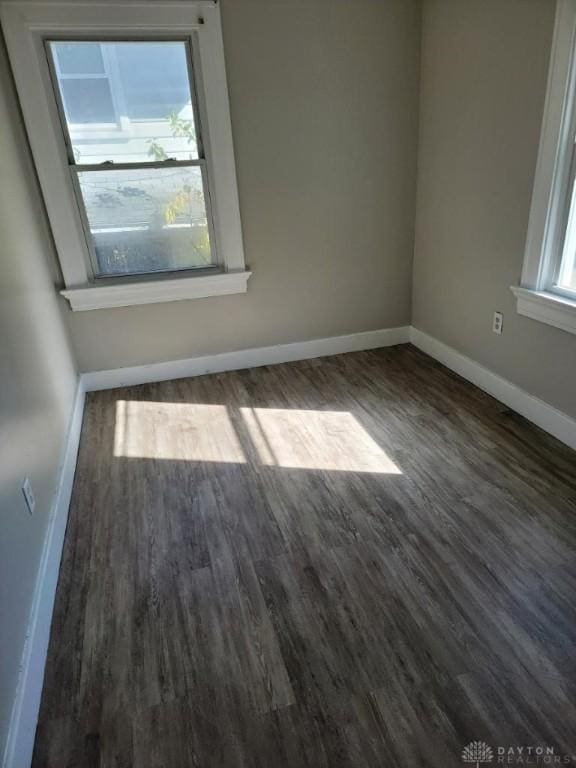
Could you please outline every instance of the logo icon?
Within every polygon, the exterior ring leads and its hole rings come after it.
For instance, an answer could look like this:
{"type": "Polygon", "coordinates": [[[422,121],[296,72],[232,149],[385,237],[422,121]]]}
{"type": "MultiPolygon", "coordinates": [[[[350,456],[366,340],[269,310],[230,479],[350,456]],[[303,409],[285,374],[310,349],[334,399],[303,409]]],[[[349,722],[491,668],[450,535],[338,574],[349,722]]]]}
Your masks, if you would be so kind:
{"type": "Polygon", "coordinates": [[[466,746],[462,751],[461,757],[463,762],[468,763],[474,763],[476,768],[480,768],[480,764],[489,763],[493,761],[493,751],[491,747],[484,742],[478,741],[473,741],[466,746]]]}

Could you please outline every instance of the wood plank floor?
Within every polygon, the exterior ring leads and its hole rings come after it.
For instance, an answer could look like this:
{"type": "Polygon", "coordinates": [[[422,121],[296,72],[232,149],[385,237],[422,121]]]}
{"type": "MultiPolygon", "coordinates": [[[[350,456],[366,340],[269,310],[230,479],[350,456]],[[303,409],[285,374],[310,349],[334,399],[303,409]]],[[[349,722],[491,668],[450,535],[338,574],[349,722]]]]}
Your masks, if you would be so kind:
{"type": "Polygon", "coordinates": [[[412,347],[400,347],[93,394],[87,400],[78,465],[58,589],[33,765],[55,767],[224,768],[461,766],[461,750],[471,740],[483,740],[492,746],[549,745],[560,755],[576,753],[576,455],[412,347]]]}

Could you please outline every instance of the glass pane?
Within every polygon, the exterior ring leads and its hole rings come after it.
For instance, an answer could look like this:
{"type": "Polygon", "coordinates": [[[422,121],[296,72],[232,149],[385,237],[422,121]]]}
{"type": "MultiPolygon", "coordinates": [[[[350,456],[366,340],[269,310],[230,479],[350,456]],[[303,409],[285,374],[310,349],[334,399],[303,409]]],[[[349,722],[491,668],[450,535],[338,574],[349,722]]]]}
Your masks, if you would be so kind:
{"type": "Polygon", "coordinates": [[[572,180],[572,185],[570,207],[559,273],[557,281],[557,286],[565,290],[576,291],[576,183],[572,180]]]}
{"type": "Polygon", "coordinates": [[[62,81],[62,93],[67,119],[73,124],[115,123],[116,117],[108,80],[104,79],[88,79],[81,78],[62,81]]]}
{"type": "Polygon", "coordinates": [[[98,164],[108,161],[121,163],[159,161],[171,158],[179,160],[199,159],[189,76],[187,45],[183,42],[53,42],[48,44],[57,63],[56,72],[76,164],[98,164]],[[95,49],[104,67],[101,74],[96,72],[95,49]],[[98,103],[90,110],[85,106],[93,100],[95,91],[99,94],[98,103]],[[105,91],[110,99],[105,111],[102,107],[105,91]]]}
{"type": "Polygon", "coordinates": [[[58,70],[63,75],[88,75],[104,74],[104,66],[101,49],[99,43],[88,42],[83,43],[60,43],[54,45],[57,55],[58,70]]]}
{"type": "Polygon", "coordinates": [[[209,266],[213,263],[209,235],[201,169],[197,167],[93,171],[79,172],[78,177],[97,260],[97,273],[102,276],[178,270],[209,266]]]}
{"type": "Polygon", "coordinates": [[[576,258],[574,254],[564,256],[564,261],[562,265],[561,273],[559,283],[560,287],[573,291],[576,291],[576,258]]]}

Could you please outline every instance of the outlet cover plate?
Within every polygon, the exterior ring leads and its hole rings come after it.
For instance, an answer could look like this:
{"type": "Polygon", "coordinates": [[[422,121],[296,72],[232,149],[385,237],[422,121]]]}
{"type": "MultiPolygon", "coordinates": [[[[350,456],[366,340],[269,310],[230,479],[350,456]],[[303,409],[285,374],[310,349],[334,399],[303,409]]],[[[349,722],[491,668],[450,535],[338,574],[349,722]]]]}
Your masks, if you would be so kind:
{"type": "Polygon", "coordinates": [[[494,312],[493,321],[493,327],[492,329],[495,334],[501,335],[503,331],[503,316],[502,312],[494,312]]]}

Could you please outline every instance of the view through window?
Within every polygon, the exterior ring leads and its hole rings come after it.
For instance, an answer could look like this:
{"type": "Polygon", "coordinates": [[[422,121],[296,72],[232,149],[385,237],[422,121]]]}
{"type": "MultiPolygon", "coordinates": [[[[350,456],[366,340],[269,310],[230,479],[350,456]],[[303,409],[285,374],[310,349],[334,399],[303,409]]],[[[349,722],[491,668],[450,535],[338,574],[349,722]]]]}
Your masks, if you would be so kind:
{"type": "MultiPolygon", "coordinates": [[[[556,282],[557,287],[563,291],[576,293],[576,179],[572,175],[572,182],[570,210],[567,227],[558,276],[556,282]]],[[[572,166],[574,167],[576,158],[573,159],[572,166]]]]}
{"type": "Polygon", "coordinates": [[[95,277],[141,274],[205,268],[215,265],[205,161],[195,104],[192,61],[188,44],[183,41],[49,41],[48,46],[68,146],[69,164],[83,216],[95,277]]]}

